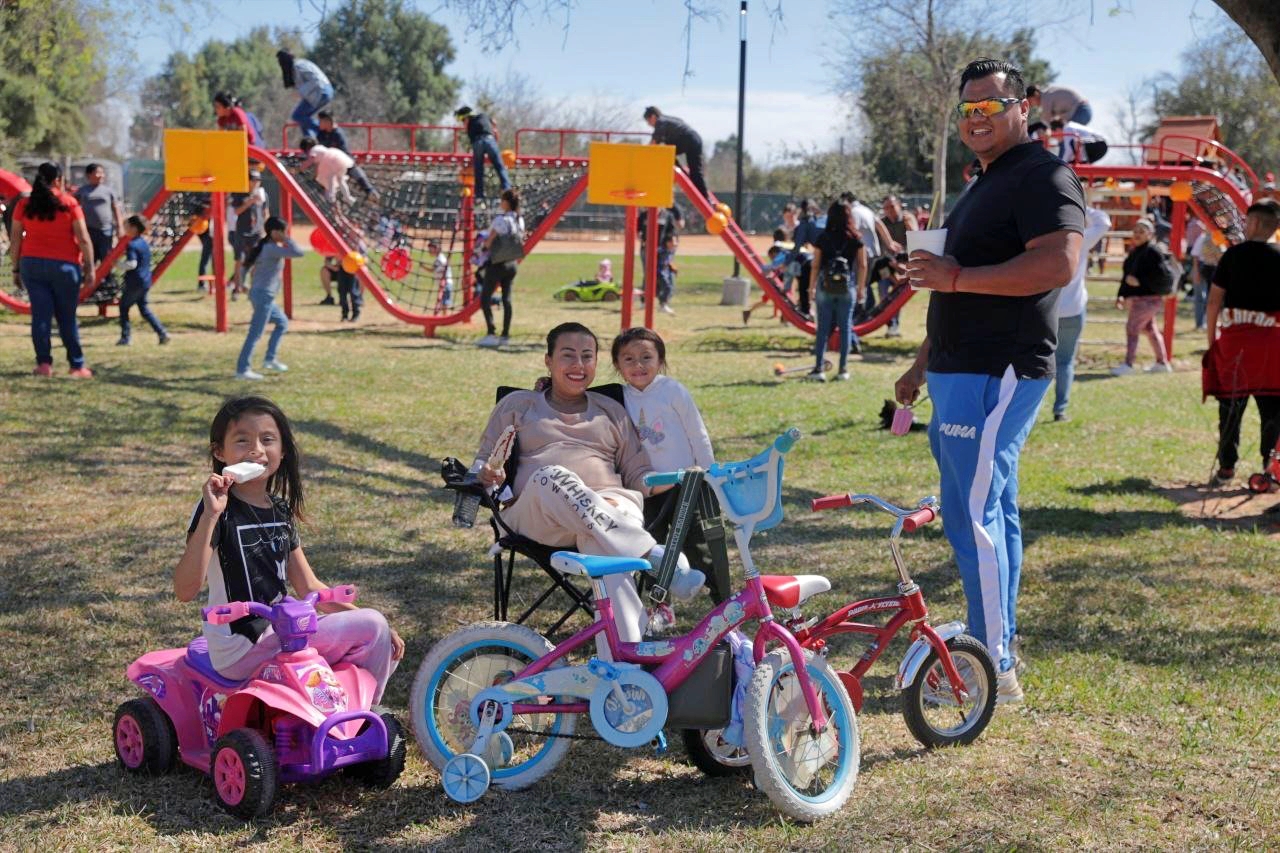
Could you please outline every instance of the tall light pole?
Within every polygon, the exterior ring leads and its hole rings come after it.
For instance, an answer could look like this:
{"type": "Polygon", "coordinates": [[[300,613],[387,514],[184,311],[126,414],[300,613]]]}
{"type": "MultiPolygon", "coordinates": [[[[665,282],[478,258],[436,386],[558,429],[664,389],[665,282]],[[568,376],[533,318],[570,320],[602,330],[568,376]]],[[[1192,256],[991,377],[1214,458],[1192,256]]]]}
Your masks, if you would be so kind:
{"type": "MultiPolygon", "coordinates": [[[[747,0],[740,0],[739,30],[740,40],[740,55],[737,134],[737,151],[734,215],[739,217],[739,222],[741,226],[743,179],[744,140],[744,119],[746,54],[747,0]]],[[[739,263],[735,254],[733,277],[738,278],[740,271],[739,263]]]]}

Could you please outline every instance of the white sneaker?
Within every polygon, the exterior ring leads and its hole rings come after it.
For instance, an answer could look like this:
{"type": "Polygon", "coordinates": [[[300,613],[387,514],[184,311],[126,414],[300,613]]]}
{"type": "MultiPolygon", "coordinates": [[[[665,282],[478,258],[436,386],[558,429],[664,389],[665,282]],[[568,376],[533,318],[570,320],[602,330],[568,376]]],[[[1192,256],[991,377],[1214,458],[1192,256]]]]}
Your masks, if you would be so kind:
{"type": "Polygon", "coordinates": [[[500,339],[494,335],[487,335],[476,342],[478,347],[495,348],[500,345],[500,339]]]}
{"type": "Polygon", "coordinates": [[[674,315],[675,313],[668,303],[662,302],[664,303],[660,303],[659,310],[667,314],[674,315]]]}
{"type": "Polygon", "coordinates": [[[288,366],[277,360],[273,360],[264,363],[264,369],[282,373],[288,371],[288,366]]]}
{"type": "Polygon", "coordinates": [[[243,380],[250,380],[254,381],[263,380],[265,377],[261,374],[251,369],[247,369],[236,374],[237,378],[243,380]]]}
{"type": "Polygon", "coordinates": [[[850,378],[850,374],[846,371],[840,371],[835,378],[837,382],[838,381],[848,381],[850,378]]]}
{"type": "Polygon", "coordinates": [[[806,380],[825,383],[827,380],[825,373],[821,371],[815,370],[805,375],[806,380]]]}
{"type": "Polygon", "coordinates": [[[997,704],[1019,703],[1024,701],[1025,695],[1018,681],[1016,671],[1012,668],[997,675],[997,704]]]}
{"type": "Polygon", "coordinates": [[[497,346],[507,346],[510,340],[509,336],[503,335],[498,338],[497,346]]]}
{"type": "Polygon", "coordinates": [[[1111,369],[1110,373],[1114,376],[1124,376],[1129,375],[1135,372],[1134,367],[1128,364],[1122,364],[1112,368],[1111,369]]]}
{"type": "Polygon", "coordinates": [[[1159,373],[1170,373],[1174,371],[1170,363],[1166,362],[1164,363],[1158,363],[1151,365],[1145,369],[1145,372],[1150,374],[1159,373]]]}
{"type": "Polygon", "coordinates": [[[886,333],[886,338],[899,338],[903,336],[900,330],[895,328],[890,328],[886,333]]]}

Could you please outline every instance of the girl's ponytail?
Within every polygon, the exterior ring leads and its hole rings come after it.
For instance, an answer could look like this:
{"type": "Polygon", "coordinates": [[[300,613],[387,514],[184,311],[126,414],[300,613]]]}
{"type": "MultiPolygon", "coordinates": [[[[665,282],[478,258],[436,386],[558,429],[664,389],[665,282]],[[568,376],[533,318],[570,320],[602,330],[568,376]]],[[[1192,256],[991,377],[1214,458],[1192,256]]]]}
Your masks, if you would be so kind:
{"type": "Polygon", "coordinates": [[[269,216],[264,224],[265,234],[254,247],[249,250],[242,263],[243,269],[247,272],[257,261],[265,245],[272,240],[272,231],[284,231],[288,224],[278,217],[269,216]]]}
{"type": "Polygon", "coordinates": [[[67,210],[66,206],[54,192],[53,184],[62,177],[62,169],[53,162],[45,162],[38,167],[30,195],[26,202],[25,214],[35,219],[50,221],[56,217],[57,213],[67,210]]]}
{"type": "Polygon", "coordinates": [[[242,264],[243,270],[247,272],[253,267],[261,253],[263,248],[271,239],[269,232],[261,238],[258,243],[247,252],[242,264]]]}

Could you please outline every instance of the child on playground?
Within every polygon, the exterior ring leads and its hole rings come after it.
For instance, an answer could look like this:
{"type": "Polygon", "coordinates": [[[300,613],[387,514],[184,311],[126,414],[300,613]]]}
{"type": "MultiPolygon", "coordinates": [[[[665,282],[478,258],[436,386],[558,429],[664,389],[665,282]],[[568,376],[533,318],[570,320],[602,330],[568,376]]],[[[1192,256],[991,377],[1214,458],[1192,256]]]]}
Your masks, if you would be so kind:
{"type": "Polygon", "coordinates": [[[679,270],[673,262],[677,248],[675,234],[670,234],[663,241],[657,253],[657,281],[656,285],[659,307],[662,312],[669,314],[675,314],[669,303],[674,293],[676,276],[679,270]]]}
{"type": "Polygon", "coordinates": [[[326,199],[331,203],[336,202],[339,191],[347,205],[353,205],[354,199],[349,188],[348,171],[356,165],[354,159],[341,149],[320,145],[314,137],[308,136],[301,140],[300,147],[307,155],[307,161],[303,168],[315,167],[317,181],[325,191],[326,199]]]}
{"type": "MultiPolygon", "coordinates": [[[[655,472],[670,472],[693,467],[709,468],[714,462],[714,452],[702,417],[688,390],[678,381],[667,375],[666,348],[663,339],[649,328],[633,327],[619,334],[612,343],[611,355],[614,368],[623,379],[625,408],[635,426],[655,472]]],[[[719,507],[708,486],[706,492],[696,507],[683,550],[692,567],[703,571],[714,599],[718,601],[730,594],[727,561],[722,567],[716,565],[704,535],[703,522],[709,517],[719,517],[719,507]]],[[[646,525],[658,518],[668,494],[659,494],[645,499],[644,509],[646,525]]],[[[667,520],[649,532],[660,541],[667,535],[671,514],[667,520]]]]}
{"type": "Polygon", "coordinates": [[[129,240],[122,264],[124,268],[124,286],[119,305],[121,336],[116,345],[131,345],[131,327],[129,319],[130,308],[136,305],[143,319],[147,321],[158,336],[159,345],[167,344],[170,338],[165,328],[150,310],[147,299],[152,280],[151,271],[151,250],[143,235],[147,232],[147,223],[140,215],[132,215],[125,221],[125,230],[129,240]]]}
{"type": "Polygon", "coordinates": [[[598,263],[596,279],[596,283],[611,283],[613,280],[611,259],[607,258],[603,258],[598,263]]]}
{"type": "Polygon", "coordinates": [[[282,309],[274,301],[281,287],[281,270],[285,258],[300,258],[305,254],[288,235],[288,225],[280,218],[272,216],[267,219],[265,225],[266,235],[246,255],[244,266],[250,275],[251,283],[248,297],[253,309],[248,332],[237,363],[237,377],[246,380],[260,380],[265,377],[250,368],[253,351],[268,322],[274,325],[265,356],[264,369],[280,372],[288,371],[288,367],[277,360],[279,344],[288,327],[288,320],[282,309]]]}
{"type": "MultiPolygon", "coordinates": [[[[179,601],[192,601],[208,582],[208,606],[250,600],[265,604],[276,604],[291,588],[297,598],[327,588],[314,573],[302,549],[296,523],[304,519],[300,458],[287,417],[272,401],[261,397],[243,397],[225,402],[212,421],[209,443],[212,472],[203,484],[202,495],[189,522],[186,547],[174,573],[174,590],[179,601]],[[238,481],[223,468],[243,462],[256,462],[267,469],[256,478],[238,481]]],[[[377,703],[404,652],[404,643],[378,610],[334,602],[317,605],[322,614],[309,644],[332,665],[347,662],[368,670],[378,681],[374,699],[377,703]]],[[[267,620],[249,616],[226,625],[204,624],[203,631],[213,667],[227,679],[246,679],[280,651],[280,643],[267,620]]]]}
{"type": "Polygon", "coordinates": [[[444,253],[438,240],[430,239],[427,245],[428,252],[432,258],[432,280],[437,285],[439,307],[444,308],[450,307],[452,299],[452,275],[449,263],[448,255],[444,253]]]}

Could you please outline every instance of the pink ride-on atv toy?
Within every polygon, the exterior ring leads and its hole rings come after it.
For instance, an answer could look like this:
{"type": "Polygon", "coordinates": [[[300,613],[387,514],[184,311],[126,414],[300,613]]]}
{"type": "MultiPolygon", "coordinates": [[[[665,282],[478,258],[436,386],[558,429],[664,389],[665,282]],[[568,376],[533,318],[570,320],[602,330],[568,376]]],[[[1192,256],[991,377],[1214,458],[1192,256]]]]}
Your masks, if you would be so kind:
{"type": "Polygon", "coordinates": [[[405,761],[405,739],[396,717],[370,711],[377,682],[370,673],[349,663],[332,668],[308,643],[317,626],[316,602],[353,602],[357,588],[346,585],[309,594],[303,601],[287,596],[273,607],[255,602],[236,602],[204,608],[204,619],[213,624],[226,624],[251,615],[269,620],[281,642],[282,652],[264,664],[252,678],[241,682],[222,678],[211,665],[203,636],[183,648],[151,652],[131,663],[126,675],[150,695],[123,703],[116,711],[113,736],[117,758],[128,771],[158,774],[172,770],[175,757],[212,776],[217,800],[230,812],[241,817],[259,817],[272,810],[279,783],[318,780],[344,767],[373,787],[388,787],[399,777],[405,761]]]}

